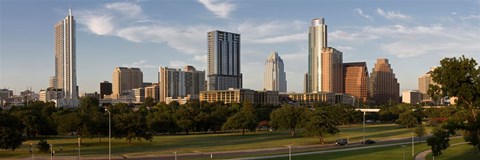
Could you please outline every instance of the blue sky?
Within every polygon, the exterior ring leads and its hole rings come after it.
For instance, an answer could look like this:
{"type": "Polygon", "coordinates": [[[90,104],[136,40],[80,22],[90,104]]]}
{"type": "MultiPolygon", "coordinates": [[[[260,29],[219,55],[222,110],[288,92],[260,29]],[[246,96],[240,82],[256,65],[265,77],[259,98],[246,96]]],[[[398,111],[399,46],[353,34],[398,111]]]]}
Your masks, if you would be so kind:
{"type": "Polygon", "coordinates": [[[158,66],[179,67],[189,64],[201,70],[206,70],[207,46],[207,31],[222,30],[241,34],[241,58],[244,87],[258,90],[262,89],[264,61],[272,51],[277,51],[284,61],[287,77],[288,91],[303,92],[303,74],[307,71],[308,39],[308,29],[311,19],[324,16],[328,29],[328,46],[336,48],[343,52],[344,63],[366,61],[370,73],[377,58],[388,58],[399,81],[401,90],[417,89],[417,79],[445,57],[466,55],[480,61],[480,1],[365,1],[341,0],[337,1],[299,0],[194,0],[86,1],[74,0],[66,1],[1,0],[0,8],[0,88],[9,88],[18,93],[30,86],[36,91],[47,88],[49,77],[54,75],[53,25],[66,16],[70,6],[77,21],[77,74],[80,93],[99,91],[99,83],[105,80],[112,81],[112,70],[117,66],[140,67],[144,73],[144,82],[157,82],[158,66]]]}

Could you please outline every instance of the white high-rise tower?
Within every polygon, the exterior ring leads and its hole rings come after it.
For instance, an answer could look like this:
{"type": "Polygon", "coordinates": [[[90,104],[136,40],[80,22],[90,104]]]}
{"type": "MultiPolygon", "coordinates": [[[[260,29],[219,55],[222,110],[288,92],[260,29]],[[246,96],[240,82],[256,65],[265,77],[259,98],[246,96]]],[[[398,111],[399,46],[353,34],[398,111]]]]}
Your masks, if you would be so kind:
{"type": "Polygon", "coordinates": [[[311,25],[309,28],[309,43],[308,66],[308,72],[306,78],[307,78],[306,83],[306,92],[308,93],[315,92],[319,92],[323,91],[322,84],[322,50],[327,47],[327,26],[325,23],[324,18],[317,18],[312,20],[311,25]]]}
{"type": "Polygon", "coordinates": [[[60,89],[64,92],[64,98],[61,102],[57,102],[59,106],[74,107],[78,107],[78,92],[76,72],[76,46],[75,21],[70,8],[69,13],[66,18],[56,23],[54,28],[55,46],[55,78],[51,78],[51,83],[55,88],[60,89]]]}
{"type": "Polygon", "coordinates": [[[265,65],[264,80],[264,90],[286,92],[287,90],[286,74],[284,70],[284,65],[283,61],[276,51],[271,53],[271,54],[266,61],[265,65]]]}

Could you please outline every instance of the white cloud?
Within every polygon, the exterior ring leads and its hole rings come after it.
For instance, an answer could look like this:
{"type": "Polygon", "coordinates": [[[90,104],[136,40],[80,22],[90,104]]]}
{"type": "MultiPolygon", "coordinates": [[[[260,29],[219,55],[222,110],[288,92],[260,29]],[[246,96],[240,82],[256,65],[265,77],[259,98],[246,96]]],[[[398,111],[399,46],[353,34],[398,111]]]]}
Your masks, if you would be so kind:
{"type": "Polygon", "coordinates": [[[368,40],[376,39],[381,38],[375,35],[371,34],[366,34],[350,32],[340,30],[336,30],[328,34],[330,42],[331,41],[349,41],[368,40]]]}
{"type": "Polygon", "coordinates": [[[126,2],[116,2],[114,3],[109,3],[105,5],[105,8],[117,11],[125,15],[130,16],[138,16],[142,14],[142,10],[140,6],[138,4],[126,2]]]}
{"type": "Polygon", "coordinates": [[[308,38],[308,35],[305,33],[295,33],[297,34],[292,34],[288,35],[280,36],[271,37],[259,39],[253,39],[252,42],[259,43],[271,44],[278,43],[282,43],[296,41],[302,41],[308,38]]]}
{"type": "Polygon", "coordinates": [[[455,28],[453,25],[447,28],[438,25],[426,26],[416,26],[412,27],[396,25],[395,26],[373,27],[367,27],[362,31],[366,34],[374,34],[386,37],[380,48],[382,50],[389,54],[395,55],[398,57],[415,57],[423,55],[430,55],[450,53],[471,53],[480,51],[480,46],[476,45],[476,42],[480,41],[480,37],[470,36],[473,35],[480,35],[480,31],[473,28],[455,28]]]}
{"type": "Polygon", "coordinates": [[[208,10],[212,12],[216,15],[222,18],[228,18],[229,13],[235,10],[236,9],[236,5],[227,1],[221,2],[218,1],[220,0],[198,0],[198,2],[199,2],[205,6],[208,10]]]}
{"type": "Polygon", "coordinates": [[[299,41],[308,39],[308,34],[306,33],[306,29],[307,23],[297,20],[295,20],[290,22],[280,21],[255,22],[251,21],[246,21],[234,26],[233,30],[238,32],[242,34],[242,41],[249,43],[271,44],[280,43],[299,41]]]}
{"type": "Polygon", "coordinates": [[[165,26],[158,24],[152,24],[148,25],[140,25],[128,27],[119,30],[117,36],[121,37],[134,42],[145,42],[164,43],[169,46],[183,53],[194,54],[202,54],[206,53],[205,48],[205,41],[206,31],[210,31],[211,27],[205,26],[194,26],[186,28],[165,26]]]}
{"type": "Polygon", "coordinates": [[[167,67],[171,68],[169,67],[174,68],[179,68],[181,69],[187,65],[189,64],[183,61],[173,60],[170,61],[169,62],[169,66],[167,67]]]}
{"type": "Polygon", "coordinates": [[[384,17],[390,20],[398,19],[402,20],[406,20],[411,19],[411,17],[407,15],[405,15],[399,12],[391,11],[385,11],[379,8],[376,9],[378,10],[376,10],[379,15],[384,17]]]}
{"type": "Polygon", "coordinates": [[[362,10],[358,8],[355,9],[355,10],[357,13],[358,14],[363,17],[371,21],[373,21],[373,17],[369,16],[371,15],[364,14],[362,10]]]}
{"type": "Polygon", "coordinates": [[[85,24],[89,30],[93,33],[100,35],[107,35],[113,33],[115,29],[113,24],[112,21],[113,17],[107,14],[101,15],[92,15],[88,14],[90,15],[79,16],[78,21],[79,19],[79,23],[85,24]]]}
{"type": "Polygon", "coordinates": [[[207,62],[207,60],[208,56],[205,54],[203,55],[195,55],[193,59],[194,60],[201,62],[207,62]]]}
{"type": "Polygon", "coordinates": [[[123,64],[123,66],[128,67],[143,68],[158,68],[158,66],[149,64],[148,65],[146,60],[139,60],[141,61],[130,63],[132,64],[123,64]]]}
{"type": "Polygon", "coordinates": [[[469,16],[465,16],[459,17],[463,20],[475,20],[480,21],[480,15],[467,15],[469,16]]]}
{"type": "Polygon", "coordinates": [[[342,52],[345,52],[353,50],[353,47],[347,46],[343,46],[339,45],[335,47],[337,48],[337,49],[342,52]]]}

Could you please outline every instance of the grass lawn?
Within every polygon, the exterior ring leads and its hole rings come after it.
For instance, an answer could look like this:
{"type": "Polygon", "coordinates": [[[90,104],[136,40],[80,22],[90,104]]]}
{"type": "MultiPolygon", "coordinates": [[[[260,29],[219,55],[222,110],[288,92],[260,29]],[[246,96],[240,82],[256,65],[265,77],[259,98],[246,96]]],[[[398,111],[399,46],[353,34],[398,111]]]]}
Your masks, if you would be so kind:
{"type": "MultiPolygon", "coordinates": [[[[435,160],[476,160],[480,159],[480,152],[476,151],[472,145],[464,144],[456,146],[452,146],[448,148],[442,152],[442,155],[438,156],[435,157],[435,160]]],[[[432,160],[432,155],[431,153],[426,156],[426,160],[432,160]]]]}
{"type": "MultiPolygon", "coordinates": [[[[292,159],[305,160],[312,160],[325,159],[332,160],[330,159],[341,160],[383,160],[403,160],[403,150],[400,144],[396,146],[382,147],[377,148],[363,149],[358,150],[329,153],[316,154],[299,156],[293,156],[292,159]]],[[[431,149],[426,143],[416,143],[415,146],[415,155],[425,150],[431,149]]],[[[411,145],[406,145],[404,151],[405,149],[405,159],[412,159],[412,150],[411,145]]],[[[479,159],[478,154],[476,158],[468,157],[456,158],[460,160],[464,160],[479,159]]],[[[451,143],[463,142],[463,138],[457,138],[455,139],[451,139],[451,143]]],[[[279,158],[274,158],[269,160],[284,160],[289,158],[287,157],[283,157],[279,158]]]]}
{"type": "MultiPolygon", "coordinates": [[[[112,155],[118,156],[123,155],[127,156],[136,155],[161,154],[170,154],[173,152],[182,153],[224,151],[271,148],[280,147],[287,145],[297,146],[319,144],[318,138],[314,137],[305,137],[300,134],[294,137],[289,136],[289,133],[284,131],[277,131],[275,132],[266,132],[248,133],[244,135],[237,133],[209,134],[177,135],[172,135],[154,136],[153,141],[132,141],[131,145],[124,139],[112,139],[112,155]]],[[[377,125],[367,125],[366,132],[366,138],[377,140],[381,140],[395,138],[403,138],[411,136],[412,128],[402,128],[395,124],[381,124],[377,125]]],[[[77,149],[77,137],[52,137],[46,139],[49,144],[53,144],[57,156],[74,156],[78,154],[77,149]],[[64,151],[58,150],[61,145],[64,151]]],[[[102,138],[101,144],[98,138],[91,139],[83,137],[81,149],[82,156],[104,156],[108,155],[108,138],[102,138]]],[[[341,131],[338,135],[328,136],[324,139],[328,143],[332,143],[338,138],[349,138],[350,142],[362,141],[362,125],[355,126],[345,126],[339,127],[341,131]]],[[[10,151],[0,150],[0,158],[18,158],[32,156],[28,151],[30,143],[37,143],[39,140],[30,140],[24,142],[20,148],[14,151],[10,151]]],[[[35,149],[35,156],[42,155],[35,149]]],[[[427,134],[431,129],[427,127],[427,134]]],[[[42,154],[47,156],[50,154],[42,154]]]]}

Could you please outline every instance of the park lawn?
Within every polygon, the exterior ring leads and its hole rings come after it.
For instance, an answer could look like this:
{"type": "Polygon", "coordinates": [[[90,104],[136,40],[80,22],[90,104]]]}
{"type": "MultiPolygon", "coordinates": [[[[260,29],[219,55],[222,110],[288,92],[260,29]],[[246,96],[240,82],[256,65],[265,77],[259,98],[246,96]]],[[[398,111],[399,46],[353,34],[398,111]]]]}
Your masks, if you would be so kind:
{"type": "MultiPolygon", "coordinates": [[[[412,150],[411,145],[406,144],[404,149],[399,145],[384,147],[364,149],[328,153],[314,154],[310,155],[292,156],[292,159],[311,160],[325,159],[332,160],[330,159],[341,160],[375,160],[379,159],[398,160],[402,160],[404,151],[405,149],[405,159],[412,159],[412,150]]],[[[423,151],[430,149],[430,147],[426,145],[423,141],[422,143],[415,143],[415,155],[423,151]]],[[[450,142],[451,144],[465,141],[461,138],[457,138],[455,139],[451,139],[450,142]]],[[[289,157],[281,157],[279,158],[273,158],[267,160],[281,160],[289,157]]],[[[459,160],[471,160],[468,158],[464,159],[460,158],[459,160]]]]}
{"type": "MultiPolygon", "coordinates": [[[[460,144],[462,145],[448,147],[447,149],[442,152],[442,155],[438,156],[435,157],[435,160],[476,160],[480,159],[480,152],[475,150],[473,146],[468,144],[460,144]]],[[[430,153],[426,156],[426,160],[432,160],[432,154],[430,153]]]]}
{"type": "MultiPolygon", "coordinates": [[[[174,152],[180,153],[211,152],[256,149],[260,149],[282,147],[289,145],[298,146],[319,144],[318,138],[314,137],[306,137],[299,134],[294,137],[289,136],[289,133],[284,131],[277,131],[273,132],[266,132],[248,133],[244,135],[237,133],[205,134],[179,135],[172,135],[154,136],[152,142],[146,141],[132,141],[131,145],[124,139],[112,139],[112,156],[133,156],[163,154],[170,154],[174,152]]],[[[377,125],[366,125],[366,138],[377,140],[381,140],[411,137],[412,128],[402,128],[395,124],[379,124],[377,125]]],[[[75,156],[78,154],[77,149],[77,137],[51,137],[46,139],[48,143],[53,144],[57,156],[75,156]],[[61,145],[64,151],[58,150],[61,145]]],[[[108,155],[108,138],[102,138],[101,144],[98,138],[82,138],[81,152],[82,156],[104,156],[108,155]]],[[[362,125],[342,126],[338,128],[342,131],[338,134],[325,137],[326,143],[333,143],[338,138],[349,138],[350,142],[357,142],[362,140],[362,125]]],[[[21,147],[14,151],[0,151],[0,158],[18,158],[32,156],[28,151],[30,144],[38,142],[37,140],[30,140],[23,143],[21,147]]],[[[35,151],[36,156],[43,155],[35,151]]],[[[50,154],[42,154],[47,157],[50,154]]]]}

